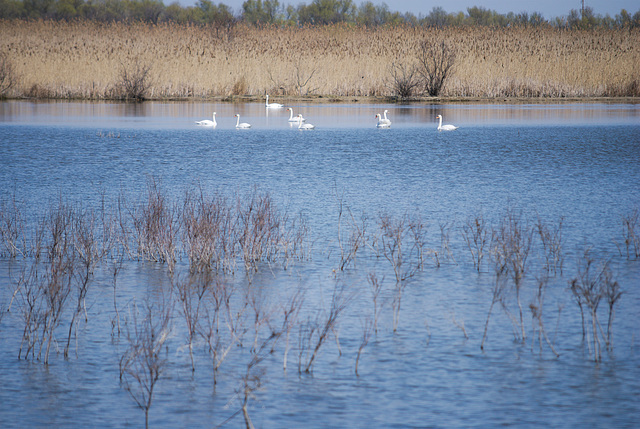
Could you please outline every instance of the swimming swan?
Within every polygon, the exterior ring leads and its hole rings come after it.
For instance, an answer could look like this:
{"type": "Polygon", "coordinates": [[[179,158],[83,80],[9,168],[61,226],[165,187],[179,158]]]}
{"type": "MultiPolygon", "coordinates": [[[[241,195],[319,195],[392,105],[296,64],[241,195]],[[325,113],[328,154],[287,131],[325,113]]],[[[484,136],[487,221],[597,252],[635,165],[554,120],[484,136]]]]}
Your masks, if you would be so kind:
{"type": "Polygon", "coordinates": [[[438,117],[439,119],[438,131],[443,131],[441,130],[448,131],[452,131],[458,129],[459,127],[452,125],[446,124],[448,125],[442,125],[442,115],[437,115],[437,119],[438,117]]]}
{"type": "Polygon", "coordinates": [[[314,125],[310,124],[302,124],[303,119],[301,114],[298,115],[299,126],[298,124],[298,129],[305,130],[312,130],[316,127],[314,125]]]}
{"type": "Polygon", "coordinates": [[[234,116],[237,117],[237,121],[236,126],[237,129],[246,129],[251,128],[251,125],[247,123],[240,123],[240,116],[241,115],[237,114],[234,116]]]}
{"type": "Polygon", "coordinates": [[[216,117],[216,112],[213,112],[213,120],[208,120],[196,121],[196,124],[200,126],[216,127],[217,126],[216,117]]]}
{"type": "Polygon", "coordinates": [[[375,118],[378,120],[377,124],[375,125],[379,128],[389,128],[390,126],[390,121],[386,122],[384,120],[380,114],[376,114],[375,118]]]}
{"type": "Polygon", "coordinates": [[[387,124],[391,125],[391,122],[387,117],[388,110],[384,110],[384,118],[380,119],[385,123],[389,123],[387,124]]]}
{"type": "MultiPolygon", "coordinates": [[[[295,117],[293,115],[293,109],[291,108],[287,108],[287,111],[290,111],[290,116],[288,121],[291,122],[299,122],[301,115],[299,115],[295,117]]],[[[302,117],[302,122],[306,121],[306,119],[302,117]]]]}
{"type": "Polygon", "coordinates": [[[283,108],[284,106],[284,105],[277,103],[269,103],[269,95],[266,95],[266,99],[265,106],[267,108],[272,108],[276,109],[283,108]]]}

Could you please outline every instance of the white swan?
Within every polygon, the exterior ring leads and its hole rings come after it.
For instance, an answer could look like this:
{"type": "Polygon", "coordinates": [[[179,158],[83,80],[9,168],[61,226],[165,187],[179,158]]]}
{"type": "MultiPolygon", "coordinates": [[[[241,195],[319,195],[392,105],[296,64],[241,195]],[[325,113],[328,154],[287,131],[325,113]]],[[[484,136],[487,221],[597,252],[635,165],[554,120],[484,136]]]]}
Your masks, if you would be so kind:
{"type": "Polygon", "coordinates": [[[266,95],[266,99],[265,106],[267,108],[272,108],[276,109],[283,108],[284,106],[284,105],[277,103],[269,103],[269,95],[266,95]]]}
{"type": "Polygon", "coordinates": [[[200,126],[216,127],[217,126],[216,117],[216,112],[213,112],[213,120],[208,120],[196,121],[196,124],[200,126]]]}
{"type": "Polygon", "coordinates": [[[377,124],[375,125],[379,128],[389,128],[390,126],[390,121],[386,122],[384,120],[380,114],[376,114],[375,118],[378,120],[377,124]]]}
{"type": "Polygon", "coordinates": [[[384,110],[384,118],[382,118],[382,121],[385,123],[389,123],[387,124],[391,125],[391,122],[387,117],[388,110],[384,110]]]}
{"type": "MultiPolygon", "coordinates": [[[[295,117],[293,115],[293,109],[291,108],[287,108],[287,111],[290,111],[290,116],[288,121],[291,122],[299,122],[300,118],[298,118],[302,116],[303,115],[299,115],[295,117]]],[[[306,119],[302,117],[302,122],[306,121],[306,119]]]]}
{"type": "Polygon", "coordinates": [[[439,119],[438,131],[443,131],[441,130],[448,131],[452,131],[458,129],[459,127],[452,125],[448,124],[446,125],[442,125],[442,115],[437,115],[437,119],[438,117],[439,119]]]}
{"type": "Polygon", "coordinates": [[[298,116],[299,126],[298,124],[298,129],[305,130],[312,130],[316,127],[314,125],[310,124],[304,124],[302,123],[303,119],[301,114],[299,114],[298,116]]]}
{"type": "Polygon", "coordinates": [[[251,125],[248,123],[240,123],[240,116],[241,115],[237,114],[234,116],[237,117],[237,121],[236,126],[237,129],[246,129],[251,128],[251,125]]]}

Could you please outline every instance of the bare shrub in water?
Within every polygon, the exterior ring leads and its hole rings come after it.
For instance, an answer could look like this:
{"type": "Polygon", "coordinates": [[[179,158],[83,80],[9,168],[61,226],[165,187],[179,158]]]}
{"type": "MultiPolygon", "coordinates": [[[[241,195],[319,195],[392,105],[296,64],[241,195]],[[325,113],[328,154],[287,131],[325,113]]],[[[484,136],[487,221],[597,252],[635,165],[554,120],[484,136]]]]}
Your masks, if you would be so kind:
{"type": "Polygon", "coordinates": [[[124,387],[136,403],[145,413],[145,427],[148,428],[149,413],[152,403],[155,388],[166,366],[166,361],[161,355],[164,345],[170,333],[170,324],[172,316],[172,303],[170,299],[161,303],[158,309],[147,301],[142,314],[135,304],[132,310],[131,317],[127,322],[127,335],[128,347],[120,360],[120,377],[124,387]]]}
{"type": "Polygon", "coordinates": [[[484,331],[480,347],[484,351],[484,344],[487,337],[490,320],[495,305],[501,303],[504,309],[505,306],[504,301],[507,288],[507,262],[501,253],[495,253],[493,259],[494,263],[495,279],[492,290],[492,297],[485,324],[484,331]]]}
{"type": "Polygon", "coordinates": [[[136,245],[136,257],[150,261],[167,263],[168,268],[172,272],[176,259],[176,250],[179,226],[178,220],[179,214],[177,207],[173,206],[164,192],[160,182],[152,177],[147,184],[147,190],[145,196],[145,202],[129,209],[129,213],[133,226],[133,238],[136,245]]]}
{"type": "MultiPolygon", "coordinates": [[[[439,224],[440,232],[440,249],[439,253],[441,254],[443,259],[447,261],[451,261],[453,264],[457,264],[450,247],[450,231],[453,225],[453,222],[443,222],[439,224]]],[[[440,259],[438,259],[438,267],[439,263],[440,259]]]]}
{"type": "Polygon", "coordinates": [[[44,289],[42,293],[44,298],[45,306],[43,333],[43,345],[46,340],[46,347],[43,358],[44,363],[47,364],[51,347],[54,340],[54,331],[59,326],[68,297],[71,293],[74,277],[75,259],[76,255],[73,248],[73,233],[72,229],[73,209],[67,204],[60,201],[57,207],[52,208],[46,221],[46,227],[49,231],[49,240],[47,244],[47,260],[44,268],[45,272],[40,284],[44,289]]]}
{"type": "Polygon", "coordinates": [[[314,321],[310,319],[305,328],[301,327],[301,331],[304,329],[300,336],[301,342],[299,364],[299,372],[301,372],[302,355],[307,353],[308,357],[304,366],[304,372],[310,373],[317,357],[320,349],[327,339],[330,333],[336,329],[339,318],[354,297],[343,288],[337,285],[334,289],[329,310],[323,318],[319,312],[314,321]]]}
{"type": "Polygon", "coordinates": [[[24,358],[28,359],[29,355],[35,360],[35,350],[38,342],[41,337],[40,332],[44,317],[45,311],[43,299],[43,288],[39,287],[37,280],[37,263],[33,263],[28,269],[23,269],[17,281],[14,296],[18,295],[24,326],[22,337],[18,353],[18,359],[22,358],[24,348],[24,358]]]}
{"type": "Polygon", "coordinates": [[[396,219],[388,215],[382,215],[379,220],[379,225],[381,234],[380,238],[383,256],[389,261],[393,269],[396,281],[392,303],[394,317],[393,320],[393,330],[396,331],[398,327],[399,317],[403,292],[407,284],[407,280],[415,275],[422,265],[421,256],[422,243],[417,245],[417,241],[411,242],[412,232],[412,228],[408,225],[414,225],[413,230],[413,238],[422,238],[421,234],[416,235],[416,223],[407,216],[396,219]]]}
{"type": "Polygon", "coordinates": [[[212,270],[233,273],[235,269],[235,261],[237,254],[236,246],[237,220],[232,206],[225,197],[218,195],[211,197],[205,196],[203,190],[199,188],[198,192],[187,192],[183,206],[182,223],[182,240],[184,251],[188,257],[190,271],[195,273],[208,270],[212,270]]]}
{"type": "Polygon", "coordinates": [[[489,245],[490,236],[486,222],[482,214],[480,214],[472,218],[468,218],[466,222],[462,227],[463,234],[463,238],[471,254],[474,266],[478,272],[480,272],[482,261],[485,255],[485,248],[489,245]]]}
{"type": "Polygon", "coordinates": [[[373,329],[373,322],[370,318],[366,318],[364,322],[363,322],[361,343],[360,342],[356,358],[355,367],[355,374],[359,375],[358,371],[359,361],[362,353],[364,349],[367,345],[371,337],[373,329]]]}
{"type": "Polygon", "coordinates": [[[340,250],[340,257],[339,270],[342,271],[351,264],[355,265],[356,256],[358,252],[364,245],[366,241],[366,218],[363,213],[357,220],[350,208],[344,203],[342,195],[338,195],[336,190],[336,197],[338,205],[338,223],[337,227],[338,243],[340,250]],[[342,225],[343,215],[346,208],[350,229],[347,233],[347,237],[343,237],[342,225]]]}
{"type": "MultiPolygon", "coordinates": [[[[246,372],[242,379],[242,389],[240,392],[242,399],[242,406],[241,408],[247,429],[253,429],[254,426],[250,417],[248,408],[249,400],[253,398],[254,392],[258,390],[262,387],[262,380],[265,370],[258,365],[270,355],[270,351],[275,347],[275,344],[283,332],[277,332],[271,331],[269,335],[260,341],[260,345],[254,349],[251,354],[251,358],[246,367],[246,372]]],[[[255,329],[258,331],[260,327],[256,325],[255,329]]]]}
{"type": "Polygon", "coordinates": [[[191,362],[192,372],[195,371],[195,364],[193,356],[193,344],[197,335],[198,326],[200,317],[206,304],[204,299],[213,282],[211,271],[205,271],[201,273],[189,274],[186,280],[172,279],[173,286],[176,291],[182,315],[184,319],[187,331],[187,345],[191,362]]]}
{"type": "Polygon", "coordinates": [[[86,299],[93,276],[94,270],[97,265],[100,261],[103,255],[100,251],[97,235],[97,219],[94,211],[80,211],[78,210],[74,213],[72,221],[74,248],[77,255],[75,290],[76,294],[76,305],[70,322],[67,342],[64,352],[65,357],[68,357],[72,334],[75,328],[77,342],[77,334],[78,318],[84,313],[85,324],[88,320],[86,305],[86,299]]]}
{"type": "Polygon", "coordinates": [[[636,259],[640,258],[640,212],[638,209],[634,209],[631,213],[622,217],[623,240],[625,246],[627,259],[636,259]]]}
{"type": "Polygon", "coordinates": [[[608,349],[612,347],[611,327],[613,322],[615,305],[622,296],[622,292],[617,281],[613,281],[613,274],[608,261],[600,261],[593,257],[589,247],[577,261],[577,274],[570,282],[570,289],[581,311],[583,332],[583,337],[591,335],[589,345],[595,361],[599,363],[602,359],[600,336],[604,339],[608,349]],[[598,307],[603,298],[607,303],[608,314],[607,333],[604,333],[598,318],[598,307]],[[585,327],[584,309],[588,310],[591,328],[589,332],[585,327]]]}
{"type": "Polygon", "coordinates": [[[285,341],[283,357],[283,369],[287,370],[287,360],[289,349],[290,334],[297,321],[298,316],[304,300],[304,292],[299,288],[289,299],[286,304],[282,306],[283,317],[281,330],[285,336],[285,341]]]}
{"type": "MultiPolygon", "coordinates": [[[[494,231],[493,238],[494,247],[493,252],[496,259],[501,266],[501,271],[509,275],[513,281],[512,285],[514,288],[519,317],[516,323],[520,332],[520,338],[523,342],[526,337],[524,326],[523,312],[521,301],[521,293],[527,268],[527,263],[533,240],[533,229],[527,223],[522,220],[522,215],[514,212],[512,209],[508,209],[497,230],[494,231]]],[[[507,306],[503,305],[503,309],[507,310],[507,306]]]]}
{"type": "Polygon", "coordinates": [[[198,333],[206,342],[211,359],[213,371],[213,382],[215,387],[217,383],[218,371],[232,349],[241,343],[245,332],[246,312],[248,304],[245,299],[237,308],[233,308],[232,297],[234,291],[232,287],[219,277],[215,276],[207,294],[203,312],[199,317],[198,333]]]}
{"type": "Polygon", "coordinates": [[[547,225],[539,218],[536,226],[536,230],[538,233],[543,247],[545,262],[545,267],[546,271],[555,275],[558,271],[562,274],[564,260],[563,247],[562,228],[564,219],[561,217],[558,223],[555,227],[550,227],[547,225]]]}
{"type": "Polygon", "coordinates": [[[614,275],[608,262],[603,269],[602,278],[602,293],[606,302],[608,311],[607,323],[606,342],[609,350],[613,350],[613,344],[612,329],[615,313],[615,306],[624,293],[621,288],[618,282],[614,280],[614,275]]]}
{"type": "Polygon", "coordinates": [[[20,297],[25,326],[18,356],[21,357],[24,346],[26,359],[30,353],[32,358],[42,359],[43,363],[48,364],[51,349],[55,342],[55,330],[61,323],[68,299],[73,289],[77,255],[73,246],[73,223],[74,212],[71,206],[60,200],[57,205],[52,205],[37,226],[34,239],[33,256],[21,273],[14,294],[20,297]]]}
{"type": "Polygon", "coordinates": [[[373,305],[374,314],[373,319],[373,329],[376,334],[377,332],[378,318],[383,306],[384,306],[384,301],[381,296],[383,285],[384,277],[381,279],[378,278],[376,274],[372,272],[368,275],[367,279],[371,294],[373,305]]]}
{"type": "Polygon", "coordinates": [[[282,218],[272,197],[267,193],[261,193],[256,189],[244,200],[238,200],[238,241],[240,249],[247,271],[258,271],[257,263],[264,261],[274,261],[277,255],[281,229],[283,227],[282,218]]]}
{"type": "Polygon", "coordinates": [[[15,258],[19,255],[25,257],[27,249],[25,233],[25,221],[23,212],[24,208],[23,203],[19,202],[14,193],[8,201],[4,199],[0,200],[0,238],[2,241],[2,246],[3,250],[0,251],[0,255],[6,255],[15,258]]]}
{"type": "Polygon", "coordinates": [[[542,337],[556,357],[560,356],[556,351],[554,346],[548,337],[543,321],[544,299],[546,290],[548,283],[548,278],[545,272],[541,277],[537,279],[537,289],[534,301],[530,303],[529,307],[532,314],[532,320],[534,328],[532,338],[532,350],[534,346],[536,326],[538,331],[538,342],[541,353],[542,351],[542,337]]]}

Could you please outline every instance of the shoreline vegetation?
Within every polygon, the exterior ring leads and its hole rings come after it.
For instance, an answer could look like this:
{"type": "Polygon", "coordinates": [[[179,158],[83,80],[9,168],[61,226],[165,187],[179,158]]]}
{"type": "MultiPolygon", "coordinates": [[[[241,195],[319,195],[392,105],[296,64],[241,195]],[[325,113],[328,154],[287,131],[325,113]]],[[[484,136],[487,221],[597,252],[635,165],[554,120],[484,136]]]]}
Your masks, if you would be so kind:
{"type": "Polygon", "coordinates": [[[638,102],[640,89],[640,28],[563,28],[546,25],[496,26],[454,26],[432,27],[401,24],[370,27],[341,23],[318,26],[256,26],[241,22],[222,28],[214,24],[129,22],[117,21],[107,23],[94,20],[13,20],[0,20],[0,98],[17,99],[103,100],[171,100],[262,101],[265,94],[284,99],[314,102],[403,101],[451,102],[500,101],[614,101],[638,102]],[[430,62],[437,54],[450,63],[443,85],[434,97],[428,85],[430,62]]]}

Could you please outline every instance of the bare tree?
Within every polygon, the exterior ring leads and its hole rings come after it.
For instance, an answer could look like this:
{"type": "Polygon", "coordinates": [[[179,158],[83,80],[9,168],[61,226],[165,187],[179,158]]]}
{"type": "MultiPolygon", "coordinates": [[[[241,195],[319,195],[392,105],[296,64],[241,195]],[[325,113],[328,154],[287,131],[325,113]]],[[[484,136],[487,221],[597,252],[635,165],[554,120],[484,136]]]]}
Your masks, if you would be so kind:
{"type": "Polygon", "coordinates": [[[4,98],[9,90],[14,86],[17,80],[12,62],[9,59],[5,53],[0,53],[0,99],[4,98]]]}
{"type": "Polygon", "coordinates": [[[307,95],[316,91],[318,88],[307,88],[311,80],[319,68],[315,67],[311,70],[303,70],[301,63],[300,58],[298,58],[294,67],[295,71],[292,78],[293,85],[298,95],[307,95]]]}
{"type": "Polygon", "coordinates": [[[122,63],[119,76],[119,81],[116,85],[116,93],[119,99],[136,101],[142,101],[146,98],[149,87],[149,74],[151,67],[136,60],[133,64],[134,65],[126,66],[122,63]]]}
{"type": "Polygon", "coordinates": [[[402,99],[411,98],[415,93],[417,89],[421,84],[417,68],[413,65],[409,65],[402,63],[392,63],[390,70],[391,80],[389,84],[391,90],[393,91],[394,95],[402,99]]]}
{"type": "Polygon", "coordinates": [[[443,41],[435,42],[424,40],[420,45],[418,53],[418,66],[417,70],[422,79],[424,90],[428,95],[434,97],[439,96],[443,88],[448,77],[452,74],[455,61],[456,55],[453,49],[443,41]]]}

